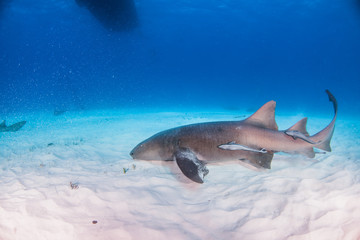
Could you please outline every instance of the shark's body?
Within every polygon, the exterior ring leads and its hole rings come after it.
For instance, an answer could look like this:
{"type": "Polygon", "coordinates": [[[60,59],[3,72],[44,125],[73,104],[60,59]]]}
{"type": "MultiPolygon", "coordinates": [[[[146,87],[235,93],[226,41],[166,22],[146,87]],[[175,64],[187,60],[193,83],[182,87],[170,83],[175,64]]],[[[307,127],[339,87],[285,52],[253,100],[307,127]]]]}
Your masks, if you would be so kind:
{"type": "Polygon", "coordinates": [[[0,132],[15,132],[22,128],[26,123],[26,121],[22,121],[11,125],[10,126],[6,126],[6,124],[5,119],[0,125],[0,132]]]}
{"type": "Polygon", "coordinates": [[[205,165],[206,162],[240,160],[258,168],[263,168],[270,169],[273,154],[277,152],[284,152],[292,154],[302,154],[312,158],[315,156],[314,147],[326,151],[331,151],[330,142],[334,129],[337,112],[337,102],[333,95],[327,90],[329,100],[333,103],[335,114],[334,118],[328,126],[317,134],[310,137],[306,130],[307,117],[301,120],[289,129],[283,131],[279,131],[274,116],[276,103],[271,101],[262,106],[260,109],[247,119],[240,121],[232,121],[201,123],[183,126],[167,130],[159,133],[140,143],[132,150],[130,154],[134,159],[147,160],[175,160],[181,170],[187,177],[196,182],[202,183],[204,176],[209,173],[205,165]]]}

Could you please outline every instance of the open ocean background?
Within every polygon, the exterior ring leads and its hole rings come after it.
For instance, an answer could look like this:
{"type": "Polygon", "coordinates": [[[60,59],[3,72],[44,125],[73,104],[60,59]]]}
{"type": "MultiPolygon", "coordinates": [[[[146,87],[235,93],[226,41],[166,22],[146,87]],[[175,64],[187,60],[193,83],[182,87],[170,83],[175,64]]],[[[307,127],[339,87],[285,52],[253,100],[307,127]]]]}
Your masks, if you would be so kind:
{"type": "Polygon", "coordinates": [[[0,0],[0,240],[106,240],[132,239],[181,240],[225,239],[258,240],[360,240],[360,0],[87,0],[0,0]],[[277,101],[276,120],[280,130],[287,129],[304,117],[309,117],[307,129],[311,135],[325,128],[334,116],[333,105],[324,92],[328,88],[338,100],[339,111],[329,153],[318,152],[315,158],[276,152],[269,170],[252,171],[235,160],[207,164],[209,172],[202,185],[188,180],[174,161],[142,161],[131,157],[129,153],[137,144],[160,131],[179,126],[202,122],[243,120],[271,99],[277,101]],[[17,132],[6,132],[12,125],[24,120],[27,124],[17,132]]]}
{"type": "Polygon", "coordinates": [[[78,110],[110,108],[125,109],[181,110],[196,109],[246,109],[253,111],[270,99],[278,101],[278,111],[325,114],[330,117],[332,112],[323,90],[330,89],[339,101],[340,116],[360,115],[360,0],[275,0],[271,1],[259,0],[187,0],[175,1],[153,0],[98,1],[90,0],[0,0],[0,117],[6,119],[7,114],[43,110],[78,110]],[[124,16],[123,20],[115,20],[118,15],[124,16]],[[107,10],[107,5],[115,4],[107,10]],[[124,4],[120,9],[116,4],[124,4]]]}

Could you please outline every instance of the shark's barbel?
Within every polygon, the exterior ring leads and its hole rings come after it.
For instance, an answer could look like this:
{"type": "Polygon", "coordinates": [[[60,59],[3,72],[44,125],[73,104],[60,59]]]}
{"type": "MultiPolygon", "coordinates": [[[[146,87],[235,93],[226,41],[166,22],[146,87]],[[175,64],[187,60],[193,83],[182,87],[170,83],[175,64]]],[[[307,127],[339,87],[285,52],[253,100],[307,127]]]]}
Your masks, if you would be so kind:
{"type": "Polygon", "coordinates": [[[205,165],[207,162],[239,160],[258,168],[270,169],[273,156],[275,152],[284,152],[292,154],[301,154],[311,158],[315,156],[314,147],[326,151],[331,151],[330,144],[334,129],[337,113],[337,102],[334,96],[326,89],[329,99],[333,104],[335,114],[332,120],[328,126],[311,137],[306,130],[307,117],[302,119],[287,130],[279,131],[275,119],[275,101],[270,101],[263,106],[247,119],[240,121],[231,121],[200,123],[183,126],[163,131],[153,136],[138,144],[129,154],[135,159],[144,160],[175,160],[177,164],[186,177],[198,183],[203,183],[204,178],[209,172],[205,165]]]}

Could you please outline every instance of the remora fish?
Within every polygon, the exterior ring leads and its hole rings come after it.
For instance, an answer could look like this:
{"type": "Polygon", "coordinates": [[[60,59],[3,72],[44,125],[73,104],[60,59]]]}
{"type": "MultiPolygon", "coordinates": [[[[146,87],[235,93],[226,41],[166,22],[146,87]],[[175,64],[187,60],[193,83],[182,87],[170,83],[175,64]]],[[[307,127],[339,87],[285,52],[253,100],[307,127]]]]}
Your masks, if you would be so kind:
{"type": "Polygon", "coordinates": [[[22,128],[26,123],[26,121],[22,121],[11,125],[10,126],[6,126],[6,124],[5,119],[0,125],[0,132],[15,132],[22,128]]]}
{"type": "Polygon", "coordinates": [[[204,178],[209,172],[205,165],[208,162],[235,160],[240,160],[255,167],[260,168],[270,169],[273,156],[275,152],[283,152],[293,154],[302,154],[311,158],[315,157],[314,147],[329,152],[331,151],[330,144],[334,129],[337,113],[337,102],[334,96],[326,89],[329,99],[333,104],[335,114],[329,125],[319,132],[312,136],[309,135],[306,129],[307,118],[304,118],[288,129],[283,131],[279,131],[275,119],[275,111],[276,101],[270,101],[263,106],[247,119],[240,121],[231,121],[213,122],[193,124],[179,127],[160,132],[140,143],[129,153],[134,159],[145,160],[175,160],[180,169],[187,178],[199,183],[203,183],[204,178]]]}

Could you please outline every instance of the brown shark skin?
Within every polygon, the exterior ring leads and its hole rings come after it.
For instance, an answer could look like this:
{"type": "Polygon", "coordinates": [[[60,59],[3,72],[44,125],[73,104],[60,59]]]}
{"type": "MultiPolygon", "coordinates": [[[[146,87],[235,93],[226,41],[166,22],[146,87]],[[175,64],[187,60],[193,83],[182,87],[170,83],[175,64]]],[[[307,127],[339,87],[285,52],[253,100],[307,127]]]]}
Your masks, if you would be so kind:
{"type": "Polygon", "coordinates": [[[194,124],[167,130],[159,133],[141,143],[135,148],[136,154],[135,158],[145,160],[171,160],[173,153],[177,147],[182,147],[189,148],[201,156],[199,159],[208,161],[231,160],[242,159],[250,151],[231,151],[218,148],[219,145],[234,141],[239,144],[247,146],[256,149],[264,148],[276,152],[290,152],[310,146],[310,144],[300,139],[295,139],[287,135],[283,132],[259,127],[248,124],[244,121],[225,121],[223,122],[213,122],[194,124]],[[148,148],[157,149],[158,155],[153,155],[148,153],[148,148]],[[144,148],[143,152],[140,148],[144,148]]]}
{"type": "MultiPolygon", "coordinates": [[[[311,158],[315,157],[314,147],[327,151],[331,151],[329,144],[333,133],[337,114],[337,104],[336,100],[331,93],[327,91],[330,101],[333,102],[335,114],[334,118],[328,126],[318,133],[308,138],[313,142],[317,142],[315,144],[300,138],[295,138],[285,133],[285,131],[278,131],[274,115],[276,103],[273,101],[268,102],[250,117],[241,121],[229,121],[201,123],[183,126],[163,131],[151,137],[140,143],[132,150],[130,154],[134,159],[145,160],[173,160],[175,152],[179,149],[190,149],[196,156],[198,160],[209,162],[222,161],[245,160],[253,166],[260,168],[270,168],[271,161],[274,153],[279,152],[284,152],[294,154],[302,154],[311,158]],[[255,150],[265,149],[266,153],[244,150],[230,150],[218,148],[221,145],[226,144],[231,142],[245,146],[255,150]]],[[[306,120],[303,119],[289,129],[302,132],[306,136],[306,120]]]]}

